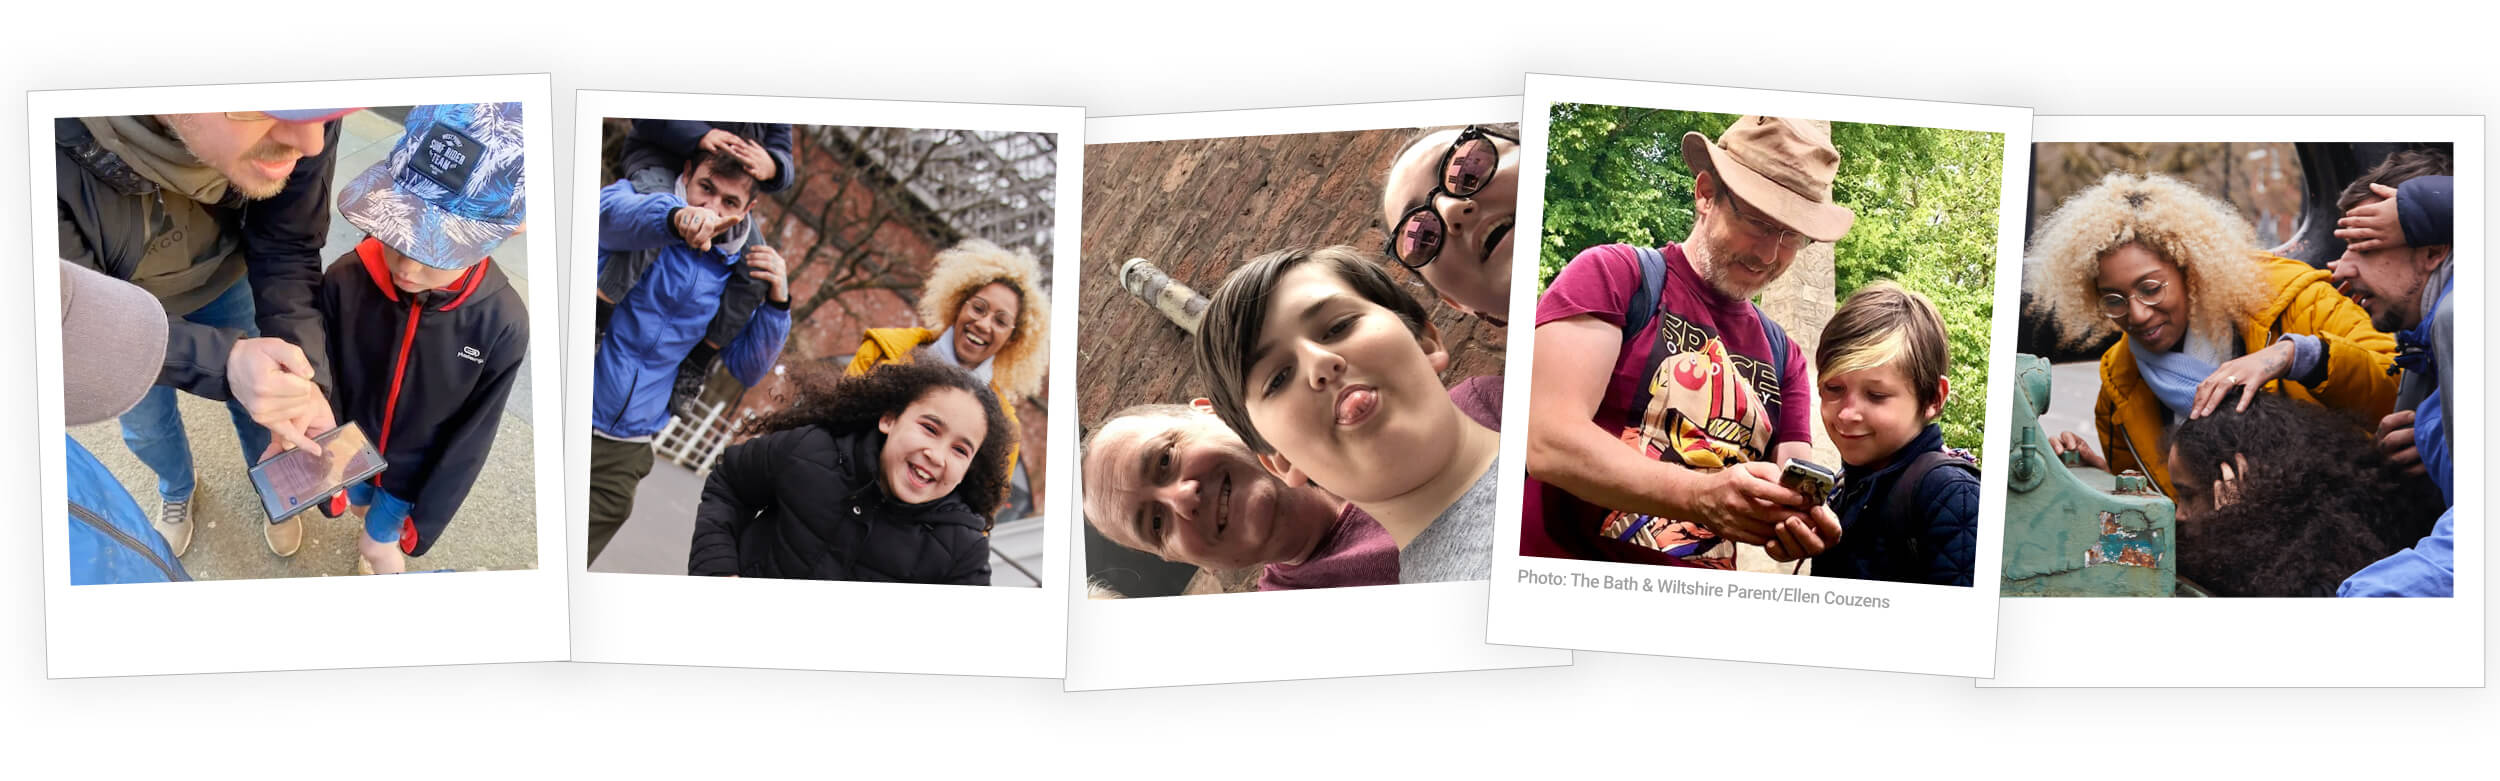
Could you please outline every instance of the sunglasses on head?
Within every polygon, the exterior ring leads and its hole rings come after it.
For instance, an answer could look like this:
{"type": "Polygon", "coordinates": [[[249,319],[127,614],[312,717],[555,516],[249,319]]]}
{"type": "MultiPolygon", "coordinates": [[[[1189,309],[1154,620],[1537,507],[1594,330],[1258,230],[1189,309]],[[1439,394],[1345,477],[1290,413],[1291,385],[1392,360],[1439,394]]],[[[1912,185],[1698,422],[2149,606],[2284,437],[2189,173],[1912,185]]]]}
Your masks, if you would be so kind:
{"type": "Polygon", "coordinates": [[[1499,166],[1500,154],[1493,140],[1497,138],[1516,144],[1519,139],[1471,124],[1461,132],[1441,157],[1438,168],[1439,176],[1433,190],[1427,193],[1420,204],[1406,211],[1391,228],[1384,251],[1409,269],[1420,270],[1435,259],[1448,238],[1448,223],[1437,207],[1437,198],[1444,194],[1460,199],[1471,198],[1489,184],[1499,166]]]}

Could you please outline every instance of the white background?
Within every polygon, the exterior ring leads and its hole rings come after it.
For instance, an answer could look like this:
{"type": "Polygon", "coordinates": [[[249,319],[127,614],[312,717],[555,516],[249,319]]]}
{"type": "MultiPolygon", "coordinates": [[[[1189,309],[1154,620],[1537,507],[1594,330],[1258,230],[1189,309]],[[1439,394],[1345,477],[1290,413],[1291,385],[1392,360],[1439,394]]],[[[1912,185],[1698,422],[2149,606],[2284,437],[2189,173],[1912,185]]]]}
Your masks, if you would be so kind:
{"type": "MultiPolygon", "coordinates": [[[[1570,651],[1486,644],[1488,582],[1470,581],[1388,586],[1093,601],[1080,586],[1068,593],[1067,689],[1077,691],[1154,686],[1561,665],[1571,663],[1570,651]]],[[[1507,97],[1123,117],[1088,122],[1088,142],[1102,144],[1505,122],[1520,116],[1519,100],[1507,97]]],[[[1095,220],[1093,230],[1116,232],[1144,228],[1095,220]]],[[[1082,559],[1083,545],[1076,545],[1072,559],[1082,559]]],[[[1091,571],[1079,560],[1076,572],[1091,571]]]]}
{"type": "MultiPolygon", "coordinates": [[[[1072,525],[1045,507],[1043,582],[1040,589],[673,576],[585,571],[581,546],[571,549],[573,660],[1060,678],[1064,670],[1067,549],[1072,525]]],[[[1057,135],[1053,268],[1058,278],[1073,279],[1079,210],[1084,124],[1081,108],[1059,107],[784,99],[599,91],[568,94],[576,104],[572,166],[563,177],[584,208],[565,216],[573,237],[596,232],[597,152],[601,118],[717,119],[801,124],[1049,132],[1057,135]]],[[[568,339],[566,443],[589,443],[591,355],[588,338],[568,339]]],[[[569,334],[590,332],[596,241],[568,243],[571,277],[569,334]]],[[[1053,368],[1073,365],[1074,342],[1056,336],[1074,332],[1074,306],[1061,305],[1051,313],[1053,368]]],[[[587,497],[588,449],[568,448],[565,496],[587,497]]],[[[1075,416],[1064,411],[1047,420],[1050,442],[1072,441],[1075,416]]],[[[586,539],[586,500],[573,503],[566,541],[586,539]]],[[[1051,371],[1051,397],[1074,399],[1073,371],[1051,371]]],[[[1047,472],[1045,496],[1064,496],[1071,488],[1066,469],[1047,472]]]]}
{"type": "MultiPolygon", "coordinates": [[[[2453,686],[2485,684],[2485,527],[2469,521],[2455,529],[2455,599],[2215,599],[2009,598],[2002,606],[1999,674],[1982,686],[2205,685],[2329,685],[2453,686]],[[2183,643],[2156,665],[2106,664],[2133,648],[2132,638],[2146,633],[2170,637],[2183,643]],[[2320,659],[2379,659],[2408,658],[2405,665],[2319,664],[2320,659]]],[[[2482,119],[2474,117],[2041,117],[2034,137],[2046,142],[2337,141],[2450,141],[2458,171],[2470,177],[2483,171],[2482,119]]],[[[2489,179],[2475,176],[2456,192],[2455,246],[2458,259],[2455,301],[2488,302],[2486,251],[2480,211],[2489,179]]],[[[2489,400],[2484,370],[2489,341],[2462,343],[2445,367],[2460,399],[2489,400]]],[[[2457,519],[2488,518],[2487,495],[2481,480],[2456,483],[2457,519]]],[[[2460,438],[2452,458],[2460,474],[2485,463],[2487,438],[2460,438]]],[[[2472,304],[2454,309],[2458,333],[2482,334],[2484,310],[2472,304]]],[[[2494,407],[2486,401],[2462,409],[2485,414],[2494,407]]]]}
{"type": "MultiPolygon", "coordinates": [[[[2500,697],[2487,690],[1977,690],[1967,679],[1584,653],[1568,668],[1066,694],[1058,681],[582,664],[537,664],[52,681],[44,679],[34,447],[0,450],[8,504],[0,520],[0,773],[21,777],[305,775],[714,776],[784,771],[1106,777],[1391,774],[1557,780],[1607,768],[1645,777],[2177,774],[2224,769],[2234,776],[2483,778],[2494,764],[2483,744],[2500,731],[2500,697]]],[[[2037,107],[2041,114],[2326,112],[2408,114],[2500,112],[2500,63],[2479,10],[2288,3],[2216,11],[2170,1],[1904,8],[1874,3],[1792,3],[1751,13],[1703,3],[1446,3],[1370,9],[1339,2],[1209,5],[1046,6],[609,3],[577,11],[512,4],[436,9],[407,5],[205,5],[34,3],[12,11],[0,61],[0,150],[24,149],[23,89],[478,73],[553,73],[553,116],[570,119],[576,87],[1079,105],[1098,115],[1487,95],[1516,91],[1526,71],[2037,107]],[[719,30],[743,20],[763,43],[741,52],[719,30]],[[682,43],[660,40],[698,20],[704,29],[682,43]],[[2383,26],[2338,14],[2389,13],[2383,26]]],[[[0,252],[27,247],[26,159],[0,153],[0,252]]],[[[0,382],[0,428],[22,443],[35,430],[32,388],[0,382]]],[[[0,324],[29,323],[32,296],[0,290],[0,324]]],[[[30,365],[29,340],[0,338],[0,366],[30,365]]],[[[2162,639],[2149,637],[2129,664],[2160,664],[2162,639]]],[[[164,637],[166,653],[220,637],[164,637]]],[[[558,159],[570,160],[570,124],[557,127],[558,159]]],[[[2318,658],[2320,668],[2403,660],[2318,658]]]]}
{"type": "MultiPolygon", "coordinates": [[[[293,670],[387,664],[559,660],[567,658],[565,591],[559,540],[562,497],[550,488],[535,494],[537,569],[451,574],[419,578],[273,578],[184,585],[69,586],[67,534],[49,534],[49,673],[61,677],[247,670],[293,670]],[[163,638],[229,635],[169,654],[163,638]],[[402,633],[400,642],[373,642],[373,637],[402,633]],[[301,621],[298,615],[326,616],[326,622],[301,621]]],[[[251,105],[278,107],[418,105],[459,102],[518,102],[524,106],[525,193],[533,203],[548,204],[552,174],[546,76],[516,75],[160,90],[84,90],[46,93],[27,104],[50,136],[50,118],[154,112],[175,113],[251,105]]],[[[10,391],[44,390],[34,422],[46,479],[39,510],[47,525],[66,522],[63,421],[58,390],[62,349],[80,349],[60,342],[57,306],[36,306],[29,316],[34,353],[33,387],[20,386],[10,391]]],[[[507,402],[531,407],[535,420],[559,420],[558,360],[530,361],[532,396],[507,402]]],[[[537,485],[553,487],[560,462],[559,428],[540,426],[531,444],[537,485]]],[[[33,303],[58,294],[54,265],[35,263],[33,303]]],[[[528,349],[538,356],[554,355],[559,346],[555,328],[533,328],[528,349]]],[[[556,237],[530,230],[517,237],[536,257],[553,257],[556,237]]],[[[554,311],[558,287],[539,284],[527,302],[534,312],[554,311]]],[[[33,258],[57,257],[56,234],[44,233],[22,252],[33,258]]],[[[21,195],[51,199],[56,187],[47,169],[38,197],[32,185],[20,184],[21,195]]],[[[29,155],[49,162],[55,153],[45,138],[29,138],[29,155]]],[[[50,221],[53,209],[29,204],[29,218],[50,221]]]]}
{"type": "MultiPolygon", "coordinates": [[[[1973,587],[1796,577],[1792,575],[1520,556],[1521,519],[1508,515],[1497,526],[1488,636],[1494,642],[1919,673],[1985,677],[1993,674],[2002,525],[1986,520],[2003,516],[2005,469],[1982,473],[1973,587]],[[1574,584],[1573,575],[1635,583],[1645,578],[1726,586],[1723,597],[1655,593],[1524,581],[1529,571],[1574,584]],[[1799,589],[1834,600],[1813,605],[1739,598],[1737,589],[1799,589]],[[1841,606],[1840,598],[1887,600],[1883,608],[1841,606]],[[1624,620],[1644,612],[1655,613],[1659,620],[1624,620]]],[[[1521,213],[1542,213],[1551,106],[1578,103],[1993,132],[2003,135],[1994,311],[2015,310],[2022,198],[2027,181],[2031,119],[2028,109],[1925,101],[1882,101],[1851,97],[1537,74],[1527,78],[1525,104],[1536,114],[1523,123],[1521,213]]],[[[1526,421],[1534,395],[1532,337],[1511,340],[1505,414],[1526,421]]],[[[1984,454],[2003,451],[2008,435],[2009,383],[1993,382],[1974,390],[1986,399],[1984,454]]],[[[1512,310],[1535,311],[1538,247],[1520,244],[1513,262],[1512,310]]],[[[1515,468],[1502,473],[1500,506],[1521,507],[1526,472],[1515,468]]],[[[2009,317],[1995,319],[1991,344],[2011,344],[2015,321],[2009,317]]],[[[1525,464],[1525,436],[1504,439],[1507,463],[1525,464]]],[[[2012,377],[2010,353],[1995,351],[1990,375],[2012,377]]],[[[1541,220],[1523,220],[1521,231],[1541,235],[1541,220]]]]}

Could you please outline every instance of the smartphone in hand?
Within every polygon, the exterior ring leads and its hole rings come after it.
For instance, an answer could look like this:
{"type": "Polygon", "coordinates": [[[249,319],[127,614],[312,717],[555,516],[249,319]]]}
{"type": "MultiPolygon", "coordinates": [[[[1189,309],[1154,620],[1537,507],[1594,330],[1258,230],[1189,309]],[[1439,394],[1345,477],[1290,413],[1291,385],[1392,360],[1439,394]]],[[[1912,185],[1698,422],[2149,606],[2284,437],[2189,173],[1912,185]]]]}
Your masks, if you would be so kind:
{"type": "Polygon", "coordinates": [[[385,469],[386,463],[357,425],[351,422],[313,438],[324,449],[320,455],[301,449],[286,450],[252,467],[249,476],[272,522],[285,519],[320,504],[350,484],[369,478],[385,469]]]}

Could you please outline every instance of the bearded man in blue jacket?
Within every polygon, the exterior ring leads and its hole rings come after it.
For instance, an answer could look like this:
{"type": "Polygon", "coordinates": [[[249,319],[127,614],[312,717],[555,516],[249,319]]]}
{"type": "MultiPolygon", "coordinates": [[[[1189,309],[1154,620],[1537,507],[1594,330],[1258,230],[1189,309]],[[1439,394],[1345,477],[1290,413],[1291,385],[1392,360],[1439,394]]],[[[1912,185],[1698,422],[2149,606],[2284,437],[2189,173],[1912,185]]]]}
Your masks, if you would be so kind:
{"type": "Polygon", "coordinates": [[[767,285],[763,304],[722,350],[723,363],[744,385],[759,383],[775,364],[790,328],[786,266],[778,253],[758,242],[754,224],[746,218],[759,188],[752,172],[735,158],[708,151],[685,163],[671,192],[638,192],[627,179],[614,182],[599,191],[599,242],[600,306],[609,310],[595,349],[589,503],[588,561],[594,561],[630,515],[638,484],[653,466],[652,440],[669,418],[668,403],[679,364],[702,339],[720,305],[722,290],[745,277],[767,285]]]}

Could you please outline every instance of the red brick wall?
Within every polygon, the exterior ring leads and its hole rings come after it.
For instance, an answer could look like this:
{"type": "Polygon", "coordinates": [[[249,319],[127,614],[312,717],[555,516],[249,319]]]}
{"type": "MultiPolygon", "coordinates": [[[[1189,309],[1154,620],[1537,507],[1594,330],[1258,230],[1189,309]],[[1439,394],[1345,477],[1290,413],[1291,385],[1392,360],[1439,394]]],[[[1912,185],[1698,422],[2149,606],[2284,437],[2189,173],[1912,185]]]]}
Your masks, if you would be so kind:
{"type": "MultiPolygon", "coordinates": [[[[1089,430],[1116,409],[1137,403],[1182,401],[1206,394],[1198,384],[1187,334],[1119,286],[1118,269],[1131,257],[1144,257],[1201,294],[1213,290],[1235,264],[1263,253],[1296,245],[1348,244],[1375,251],[1386,237],[1379,206],[1381,176],[1415,130],[1386,130],[1096,145],[1087,146],[1079,307],[1079,424],[1089,430]]],[[[1391,270],[1415,297],[1433,302],[1433,321],[1452,342],[1452,364],[1442,377],[1446,382],[1502,372],[1504,333],[1438,304],[1405,269],[1391,270]]]]}
{"type": "MultiPolygon", "coordinates": [[[[782,366],[794,368],[814,361],[844,359],[857,351],[867,328],[922,326],[915,311],[919,282],[934,265],[934,255],[954,239],[915,215],[870,223],[868,218],[879,213],[878,191],[895,187],[874,172],[854,165],[848,153],[818,144],[809,126],[796,126],[793,155],[799,178],[786,190],[759,198],[753,213],[765,228],[763,238],[791,263],[791,300],[803,306],[844,266],[838,259],[843,247],[864,243],[890,273],[875,278],[902,288],[848,290],[824,302],[803,320],[794,321],[781,357],[782,366]],[[821,236],[817,225],[851,234],[840,237],[821,236]]],[[[1016,411],[1021,425],[1021,458],[1030,478],[1037,507],[1045,506],[1047,386],[1040,397],[1023,400],[1016,411]]],[[[713,389],[736,396],[731,410],[763,411],[776,406],[775,395],[786,382],[777,376],[742,391],[721,371],[713,378],[713,389]]],[[[887,197],[909,197],[896,191],[887,197]]]]}

